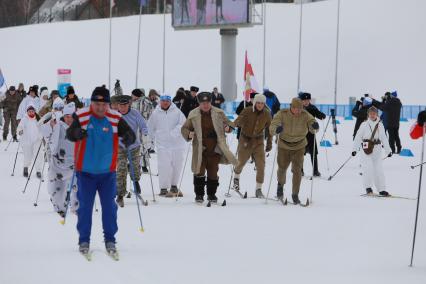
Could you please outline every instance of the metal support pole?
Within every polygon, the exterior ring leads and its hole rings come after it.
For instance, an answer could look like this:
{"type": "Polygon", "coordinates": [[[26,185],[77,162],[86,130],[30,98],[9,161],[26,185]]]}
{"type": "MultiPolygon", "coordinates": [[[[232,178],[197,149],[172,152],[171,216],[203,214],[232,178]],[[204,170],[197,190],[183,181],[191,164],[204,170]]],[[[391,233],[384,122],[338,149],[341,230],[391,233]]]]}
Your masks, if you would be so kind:
{"type": "Polygon", "coordinates": [[[111,63],[112,45],[112,10],[113,12],[112,0],[110,0],[110,12],[109,29],[109,57],[108,62],[109,60],[108,78],[108,88],[110,91],[111,87],[111,63]]]}
{"type": "Polygon", "coordinates": [[[163,9],[163,61],[162,84],[162,91],[164,94],[165,90],[165,74],[166,56],[166,0],[164,0],[163,9]]]}
{"type": "Polygon", "coordinates": [[[265,87],[266,85],[266,15],[267,13],[266,8],[266,4],[265,0],[263,0],[262,3],[262,11],[263,29],[263,74],[262,87],[265,87]]]}
{"type": "Polygon", "coordinates": [[[141,29],[142,11],[142,3],[140,3],[139,16],[138,36],[137,52],[136,65],[136,73],[135,84],[135,88],[138,88],[138,83],[139,69],[139,65],[140,47],[140,43],[141,29]]]}
{"type": "Polygon", "coordinates": [[[299,27],[299,45],[298,64],[298,74],[297,91],[297,95],[300,91],[301,72],[301,56],[302,46],[302,42],[303,18],[303,0],[301,0],[300,3],[300,17],[299,22],[300,20],[299,27]]]}
{"type": "Polygon", "coordinates": [[[220,29],[221,41],[221,89],[226,101],[231,101],[235,100],[237,96],[236,83],[236,38],[238,34],[238,29],[220,29]]]}
{"type": "Polygon", "coordinates": [[[339,50],[340,30],[340,0],[338,0],[337,15],[337,25],[336,32],[337,30],[336,39],[336,50],[335,69],[335,77],[334,96],[334,102],[335,108],[337,111],[337,95],[338,75],[338,66],[339,60],[338,62],[339,56],[339,50]]]}

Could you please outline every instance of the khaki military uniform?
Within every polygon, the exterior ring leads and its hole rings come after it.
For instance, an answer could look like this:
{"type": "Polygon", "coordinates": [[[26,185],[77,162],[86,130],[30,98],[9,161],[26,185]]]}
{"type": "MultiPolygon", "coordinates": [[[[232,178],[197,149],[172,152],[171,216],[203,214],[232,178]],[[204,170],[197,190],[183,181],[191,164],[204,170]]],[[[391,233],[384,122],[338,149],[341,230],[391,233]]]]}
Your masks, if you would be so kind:
{"type": "Polygon", "coordinates": [[[245,108],[234,122],[236,126],[241,128],[241,132],[238,147],[238,163],[234,171],[239,175],[250,157],[253,156],[256,168],[256,183],[263,184],[264,180],[265,160],[265,148],[264,143],[265,131],[267,138],[267,146],[268,152],[272,147],[272,137],[269,133],[269,128],[272,119],[269,111],[266,107],[260,112],[256,110],[254,111],[252,106],[245,108]]]}
{"type": "Polygon", "coordinates": [[[304,110],[302,110],[301,114],[296,116],[292,113],[290,109],[283,109],[276,114],[271,122],[270,133],[276,133],[277,127],[282,126],[284,130],[279,134],[278,145],[278,152],[277,156],[278,166],[277,176],[279,185],[284,185],[286,182],[286,172],[291,162],[292,165],[292,171],[293,175],[292,184],[293,185],[292,192],[295,196],[299,193],[302,175],[302,171],[305,148],[307,144],[306,136],[308,132],[315,133],[315,131],[312,127],[312,125],[315,121],[314,117],[304,110]]]}
{"type": "Polygon", "coordinates": [[[5,122],[3,130],[3,138],[7,138],[9,131],[9,125],[10,125],[13,138],[14,137],[16,137],[17,133],[17,122],[16,118],[19,106],[20,103],[22,99],[16,91],[14,95],[11,95],[9,91],[7,91],[6,96],[2,103],[4,111],[3,115],[4,115],[5,122]]]}

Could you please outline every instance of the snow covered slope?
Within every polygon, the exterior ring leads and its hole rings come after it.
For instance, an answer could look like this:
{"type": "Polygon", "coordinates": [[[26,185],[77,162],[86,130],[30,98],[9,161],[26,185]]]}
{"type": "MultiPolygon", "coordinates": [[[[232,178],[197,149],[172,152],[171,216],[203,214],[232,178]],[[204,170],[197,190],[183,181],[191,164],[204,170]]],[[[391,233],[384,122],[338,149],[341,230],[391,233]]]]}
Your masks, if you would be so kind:
{"type": "MultiPolygon", "coordinates": [[[[251,199],[243,200],[235,195],[227,200],[229,206],[206,208],[193,204],[192,179],[190,167],[186,168],[182,189],[186,197],[178,201],[157,197],[158,202],[142,208],[145,232],[140,234],[135,201],[126,199],[126,207],[119,209],[119,232],[117,238],[122,260],[114,262],[105,255],[103,248],[100,213],[95,213],[92,233],[93,261],[89,263],[77,253],[76,217],[72,215],[65,226],[59,225],[59,217],[52,211],[46,188],[42,186],[38,208],[33,206],[39,181],[32,180],[26,194],[21,194],[25,181],[21,176],[22,154],[18,155],[16,178],[10,176],[17,143],[4,152],[7,143],[0,143],[0,179],[2,183],[0,194],[0,283],[26,284],[31,283],[53,284],[98,283],[108,284],[159,283],[213,284],[224,283],[265,283],[390,284],[423,284],[426,280],[426,194],[422,198],[414,269],[408,267],[416,202],[411,200],[365,198],[358,196],[363,192],[357,157],[331,181],[315,180],[312,206],[308,208],[283,206],[271,200],[266,206],[264,200],[251,199]]],[[[401,128],[403,146],[414,151],[415,158],[394,157],[384,162],[388,188],[392,194],[415,197],[417,192],[418,170],[412,170],[408,167],[419,162],[420,142],[406,139],[410,124],[404,123],[401,128]]],[[[339,130],[340,145],[328,149],[330,171],[327,170],[324,147],[320,149],[320,169],[324,177],[330,175],[350,155],[353,121],[342,121],[339,130]]],[[[242,187],[250,196],[254,195],[254,166],[249,164],[242,174],[242,187]]],[[[220,172],[219,199],[223,198],[228,186],[231,171],[229,166],[222,166],[220,172]]],[[[148,176],[142,176],[143,195],[148,201],[152,199],[148,176]]],[[[310,181],[302,180],[301,199],[310,195],[310,181]]],[[[272,154],[267,160],[265,195],[273,163],[272,154]]],[[[275,169],[270,196],[275,194],[275,169]]],[[[285,194],[289,197],[291,184],[287,184],[285,194]]],[[[305,161],[305,172],[310,172],[309,162],[305,161]]],[[[228,138],[235,150],[234,136],[228,138]]],[[[157,177],[153,177],[157,193],[157,177]]],[[[157,156],[153,155],[154,170],[157,156]]],[[[332,140],[331,130],[326,137],[332,140]]]]}
{"type": "MultiPolygon", "coordinates": [[[[426,28],[426,19],[423,14],[426,9],[426,0],[344,0],[341,6],[341,55],[339,68],[338,103],[347,104],[349,96],[360,96],[367,91],[379,98],[386,90],[398,90],[402,101],[407,104],[425,104],[423,83],[426,63],[426,41],[424,35],[426,28]]],[[[56,84],[56,68],[72,68],[72,80],[79,94],[87,98],[95,86],[106,83],[108,76],[108,20],[87,21],[46,24],[0,29],[0,65],[10,85],[22,81],[28,85],[36,83],[54,88],[56,84]]],[[[213,86],[220,85],[220,36],[218,30],[190,31],[172,31],[169,14],[166,19],[166,91],[173,93],[180,86],[188,87],[192,84],[199,85],[204,90],[211,90],[213,86]]],[[[305,5],[304,9],[301,84],[302,89],[313,93],[321,104],[333,102],[337,0],[330,0],[305,5]]],[[[299,20],[299,8],[293,4],[267,4],[266,84],[278,94],[281,101],[286,102],[296,94],[299,20]]],[[[121,79],[124,91],[129,93],[135,86],[136,55],[138,16],[113,19],[112,80],[121,79]]],[[[162,42],[163,20],[162,15],[147,15],[142,18],[142,38],[139,82],[141,87],[162,89],[162,42]]],[[[237,40],[238,64],[237,73],[238,87],[242,90],[244,53],[247,49],[260,84],[262,84],[262,52],[263,26],[257,26],[253,28],[240,29],[237,40]]]]}

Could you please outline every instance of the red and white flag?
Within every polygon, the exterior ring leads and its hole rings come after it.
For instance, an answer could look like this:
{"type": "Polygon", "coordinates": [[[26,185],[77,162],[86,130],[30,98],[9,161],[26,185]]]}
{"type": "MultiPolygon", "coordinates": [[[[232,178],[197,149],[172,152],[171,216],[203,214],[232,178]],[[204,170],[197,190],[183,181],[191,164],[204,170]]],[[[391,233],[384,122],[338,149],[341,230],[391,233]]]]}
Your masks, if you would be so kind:
{"type": "Polygon", "coordinates": [[[250,101],[250,93],[254,92],[258,92],[260,90],[256,79],[253,70],[252,66],[249,62],[247,52],[246,50],[245,54],[245,58],[244,79],[244,97],[246,101],[250,101]]]}

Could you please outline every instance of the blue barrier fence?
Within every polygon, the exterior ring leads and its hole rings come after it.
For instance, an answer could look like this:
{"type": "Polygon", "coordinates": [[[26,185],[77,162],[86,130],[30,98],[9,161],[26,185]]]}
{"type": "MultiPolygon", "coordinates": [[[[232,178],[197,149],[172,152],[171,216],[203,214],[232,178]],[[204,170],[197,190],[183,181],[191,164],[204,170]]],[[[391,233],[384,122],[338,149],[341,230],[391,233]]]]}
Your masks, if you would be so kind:
{"type": "MultiPolygon", "coordinates": [[[[419,112],[426,109],[426,106],[416,105],[403,105],[401,112],[401,120],[416,119],[419,112]]],[[[347,118],[352,116],[352,110],[355,105],[337,105],[336,110],[336,116],[343,117],[347,118]]],[[[227,103],[224,107],[225,111],[229,114],[234,114],[236,109],[241,102],[235,101],[227,103]]],[[[330,110],[335,108],[335,104],[317,104],[318,109],[327,115],[330,115],[330,110]]],[[[289,103],[282,103],[280,108],[289,108],[289,103]]]]}

